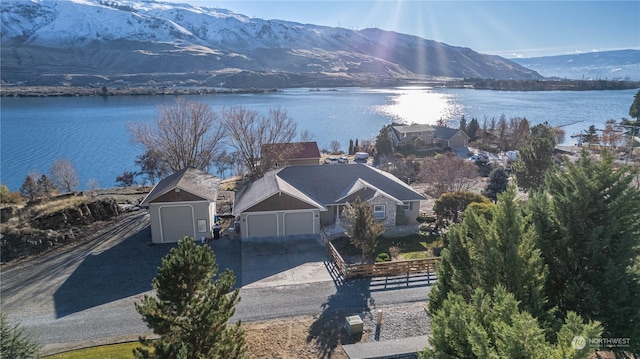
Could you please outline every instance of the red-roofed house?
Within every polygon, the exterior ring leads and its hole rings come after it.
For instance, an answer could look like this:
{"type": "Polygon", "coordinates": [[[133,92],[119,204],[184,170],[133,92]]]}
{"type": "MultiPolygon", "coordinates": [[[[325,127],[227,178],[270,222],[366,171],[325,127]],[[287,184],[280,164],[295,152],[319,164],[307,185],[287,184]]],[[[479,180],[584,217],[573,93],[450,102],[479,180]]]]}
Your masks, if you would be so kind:
{"type": "Polygon", "coordinates": [[[284,152],[291,152],[286,155],[286,160],[282,164],[280,160],[274,163],[273,167],[280,167],[288,165],[294,166],[307,165],[319,165],[321,156],[316,142],[294,142],[290,143],[279,143],[262,145],[262,154],[267,154],[271,153],[280,154],[284,152]],[[289,149],[293,147],[293,151],[289,149]]]}

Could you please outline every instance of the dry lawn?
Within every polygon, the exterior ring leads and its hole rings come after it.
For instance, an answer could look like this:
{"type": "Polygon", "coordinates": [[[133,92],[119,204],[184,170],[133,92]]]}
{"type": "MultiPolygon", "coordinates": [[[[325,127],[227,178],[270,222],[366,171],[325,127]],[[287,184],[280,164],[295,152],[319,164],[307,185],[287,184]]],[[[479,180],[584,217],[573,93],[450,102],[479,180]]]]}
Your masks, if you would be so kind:
{"type": "Polygon", "coordinates": [[[344,320],[344,316],[336,315],[328,316],[323,314],[319,316],[301,316],[264,321],[243,323],[248,350],[252,358],[313,359],[322,358],[349,359],[342,349],[342,343],[351,344],[360,341],[364,338],[355,338],[349,337],[340,325],[344,320]]]}

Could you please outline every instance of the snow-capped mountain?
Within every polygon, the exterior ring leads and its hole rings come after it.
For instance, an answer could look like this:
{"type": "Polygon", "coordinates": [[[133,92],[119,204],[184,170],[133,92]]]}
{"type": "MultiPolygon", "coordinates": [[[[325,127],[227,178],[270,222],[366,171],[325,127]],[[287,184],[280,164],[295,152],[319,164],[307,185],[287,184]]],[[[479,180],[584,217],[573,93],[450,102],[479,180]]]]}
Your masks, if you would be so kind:
{"type": "Polygon", "coordinates": [[[3,0],[0,5],[2,19],[1,36],[2,82],[49,85],[61,84],[170,83],[180,81],[196,84],[232,87],[328,86],[375,84],[396,84],[418,80],[471,77],[489,78],[538,79],[540,75],[509,60],[496,56],[480,54],[468,48],[457,47],[417,37],[378,29],[353,30],[303,24],[287,21],[250,18],[227,10],[152,1],[66,0],[3,0]]]}
{"type": "Polygon", "coordinates": [[[629,50],[606,51],[566,55],[529,58],[513,59],[514,62],[536,71],[546,77],[553,77],[570,79],[599,80],[621,80],[640,81],[640,50],[629,50]]]}

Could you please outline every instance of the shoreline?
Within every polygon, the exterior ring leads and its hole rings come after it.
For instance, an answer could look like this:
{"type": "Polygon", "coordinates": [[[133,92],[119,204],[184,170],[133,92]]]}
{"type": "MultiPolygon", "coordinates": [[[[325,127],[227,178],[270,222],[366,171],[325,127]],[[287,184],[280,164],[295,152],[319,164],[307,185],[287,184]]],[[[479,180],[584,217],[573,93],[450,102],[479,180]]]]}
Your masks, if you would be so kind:
{"type": "Polygon", "coordinates": [[[2,86],[0,89],[0,97],[65,97],[98,96],[106,97],[115,96],[172,96],[193,95],[216,94],[249,94],[272,93],[282,91],[276,88],[266,89],[262,88],[240,89],[197,87],[124,87],[70,86],[2,86]]]}
{"type": "MultiPolygon", "coordinates": [[[[144,86],[121,86],[115,87],[97,86],[24,86],[4,85],[0,87],[0,97],[65,97],[98,96],[106,97],[115,96],[172,96],[218,94],[256,94],[282,92],[282,88],[227,88],[200,86],[179,87],[167,86],[148,87],[144,86]]],[[[591,91],[624,90],[640,88],[640,81],[615,81],[597,80],[593,81],[579,80],[506,80],[476,79],[465,79],[454,81],[424,81],[408,82],[403,85],[438,87],[454,89],[469,89],[495,91],[510,91],[514,92],[529,91],[533,92],[556,91],[591,91]]],[[[378,88],[387,86],[365,86],[354,84],[354,87],[369,87],[378,88]]],[[[343,86],[330,86],[331,90],[343,86]]],[[[299,88],[301,86],[291,86],[299,88]]]]}

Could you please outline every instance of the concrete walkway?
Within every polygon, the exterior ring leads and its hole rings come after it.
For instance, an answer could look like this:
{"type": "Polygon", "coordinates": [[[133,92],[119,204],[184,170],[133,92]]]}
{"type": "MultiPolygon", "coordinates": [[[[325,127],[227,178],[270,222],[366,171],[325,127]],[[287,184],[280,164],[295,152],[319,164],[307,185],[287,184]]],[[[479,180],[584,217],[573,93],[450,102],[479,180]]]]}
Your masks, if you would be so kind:
{"type": "Polygon", "coordinates": [[[401,359],[418,358],[417,353],[421,351],[425,348],[425,343],[428,343],[428,336],[419,336],[415,337],[405,338],[392,340],[344,345],[342,347],[344,351],[350,359],[379,359],[386,358],[401,359]]]}

